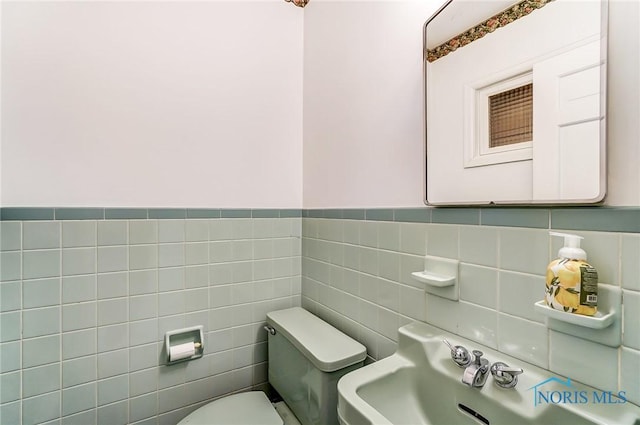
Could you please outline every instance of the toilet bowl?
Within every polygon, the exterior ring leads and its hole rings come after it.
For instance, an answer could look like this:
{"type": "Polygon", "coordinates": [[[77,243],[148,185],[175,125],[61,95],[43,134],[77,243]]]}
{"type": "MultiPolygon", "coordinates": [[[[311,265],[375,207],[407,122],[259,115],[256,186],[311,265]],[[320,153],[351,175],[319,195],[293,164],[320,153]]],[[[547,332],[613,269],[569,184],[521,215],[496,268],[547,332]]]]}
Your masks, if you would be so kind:
{"type": "Polygon", "coordinates": [[[210,403],[196,410],[179,422],[179,425],[203,425],[207,424],[242,425],[283,425],[284,423],[282,419],[273,407],[270,401],[262,391],[251,391],[232,395],[225,397],[210,403]]]}
{"type": "MultiPolygon", "coordinates": [[[[337,425],[337,382],[345,374],[362,366],[366,355],[366,350],[364,346],[309,312],[299,307],[275,311],[267,314],[269,366],[269,382],[277,392],[302,425],[337,425]]],[[[283,425],[282,419],[264,393],[259,390],[231,395],[214,401],[196,410],[180,421],[178,425],[283,425]]]]}

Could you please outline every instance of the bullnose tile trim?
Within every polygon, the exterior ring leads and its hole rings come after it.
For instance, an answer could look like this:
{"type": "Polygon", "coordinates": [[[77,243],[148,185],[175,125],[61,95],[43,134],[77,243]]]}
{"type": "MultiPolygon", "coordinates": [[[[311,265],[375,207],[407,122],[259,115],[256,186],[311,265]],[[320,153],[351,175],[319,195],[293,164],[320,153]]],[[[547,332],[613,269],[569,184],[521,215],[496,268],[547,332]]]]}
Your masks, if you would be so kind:
{"type": "Polygon", "coordinates": [[[640,233],[640,207],[573,207],[533,207],[529,208],[513,207],[480,208],[458,207],[423,207],[390,209],[386,208],[374,209],[302,209],[302,218],[316,218],[379,221],[412,222],[510,227],[525,228],[605,231],[632,233],[640,233]]]}
{"type": "Polygon", "coordinates": [[[52,208],[46,208],[14,207],[5,207],[0,209],[0,219],[4,221],[15,220],[21,221],[36,220],[53,220],[55,217],[55,210],[52,208]]]}
{"type": "Polygon", "coordinates": [[[640,233],[640,207],[563,207],[530,208],[514,207],[479,208],[459,207],[374,208],[320,209],[260,209],[152,208],[130,208],[66,207],[62,208],[36,207],[0,207],[0,221],[100,220],[127,219],[205,219],[228,218],[311,218],[380,221],[410,222],[531,228],[621,232],[628,233],[640,233]]]}
{"type": "Polygon", "coordinates": [[[148,219],[148,209],[124,208],[105,208],[105,219],[148,219]]]}

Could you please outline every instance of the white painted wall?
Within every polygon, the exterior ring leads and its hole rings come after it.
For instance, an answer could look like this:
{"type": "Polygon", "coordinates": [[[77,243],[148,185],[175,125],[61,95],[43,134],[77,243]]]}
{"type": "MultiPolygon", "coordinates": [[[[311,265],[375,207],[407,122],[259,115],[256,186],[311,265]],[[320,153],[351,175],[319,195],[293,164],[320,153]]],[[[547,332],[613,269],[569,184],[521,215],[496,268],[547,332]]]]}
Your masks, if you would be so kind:
{"type": "Polygon", "coordinates": [[[640,3],[636,0],[610,0],[609,9],[608,82],[607,126],[608,186],[608,194],[605,200],[608,205],[640,206],[640,200],[640,120],[640,3]]]}
{"type": "Polygon", "coordinates": [[[279,207],[302,207],[302,35],[303,10],[281,1],[160,2],[2,2],[2,206],[279,207]]]}
{"type": "Polygon", "coordinates": [[[424,103],[422,76],[422,25],[437,7],[437,2],[416,1],[313,1],[305,8],[304,39],[304,208],[339,207],[423,206],[424,155],[423,126],[424,103]]]}
{"type": "MultiPolygon", "coordinates": [[[[421,46],[423,23],[435,8],[434,2],[420,1],[389,1],[377,2],[316,0],[305,9],[304,120],[304,204],[305,208],[342,207],[422,206],[423,188],[423,115],[421,46]]],[[[640,157],[640,32],[639,2],[632,0],[610,0],[609,12],[608,125],[608,193],[605,201],[607,205],[640,206],[640,169],[637,165],[640,157]]]]}
{"type": "MultiPolygon", "coordinates": [[[[2,2],[2,126],[0,203],[4,206],[97,206],[284,207],[327,208],[423,206],[424,112],[421,45],[423,21],[436,9],[438,1],[413,0],[365,1],[312,0],[304,10],[280,0],[232,1],[212,2],[2,2]],[[304,155],[301,141],[304,94],[304,155]],[[304,91],[302,64],[304,37],[304,91]]],[[[640,4],[635,0],[610,0],[608,132],[609,146],[608,205],[640,205],[640,63],[640,4]]]]}

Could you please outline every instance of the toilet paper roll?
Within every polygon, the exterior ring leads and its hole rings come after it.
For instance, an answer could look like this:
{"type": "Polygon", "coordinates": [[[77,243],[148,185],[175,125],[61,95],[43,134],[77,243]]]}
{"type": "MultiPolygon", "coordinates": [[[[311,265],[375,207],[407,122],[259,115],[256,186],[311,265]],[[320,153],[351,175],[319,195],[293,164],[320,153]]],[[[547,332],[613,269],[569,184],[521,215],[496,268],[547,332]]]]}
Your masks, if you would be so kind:
{"type": "Polygon", "coordinates": [[[196,354],[196,348],[194,342],[185,343],[177,345],[170,347],[169,352],[169,361],[171,362],[191,357],[196,354]]]}

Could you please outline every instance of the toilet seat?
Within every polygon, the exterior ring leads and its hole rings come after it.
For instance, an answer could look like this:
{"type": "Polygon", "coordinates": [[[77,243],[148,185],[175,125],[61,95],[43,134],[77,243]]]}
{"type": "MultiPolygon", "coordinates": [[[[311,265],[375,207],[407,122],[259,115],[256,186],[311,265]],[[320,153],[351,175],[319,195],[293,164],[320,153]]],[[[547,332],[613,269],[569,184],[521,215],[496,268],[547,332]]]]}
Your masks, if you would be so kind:
{"type": "Polygon", "coordinates": [[[283,425],[283,421],[274,408],[264,392],[260,391],[252,391],[228,396],[209,403],[191,413],[178,423],[178,425],[272,425],[283,425]]]}

